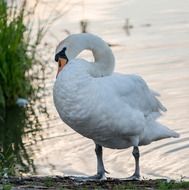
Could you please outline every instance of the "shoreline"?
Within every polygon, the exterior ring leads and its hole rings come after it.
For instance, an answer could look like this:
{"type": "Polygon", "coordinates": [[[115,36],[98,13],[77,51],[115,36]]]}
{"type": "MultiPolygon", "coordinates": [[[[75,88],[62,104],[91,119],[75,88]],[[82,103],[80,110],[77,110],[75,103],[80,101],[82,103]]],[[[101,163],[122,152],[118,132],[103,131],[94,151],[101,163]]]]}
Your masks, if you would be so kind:
{"type": "Polygon", "coordinates": [[[16,190],[21,190],[28,189],[26,190],[48,189],[52,190],[59,189],[61,190],[66,189],[93,189],[97,190],[114,189],[136,189],[153,190],[158,189],[162,190],[171,189],[189,189],[189,181],[183,181],[177,182],[173,180],[172,180],[168,182],[167,179],[154,179],[135,181],[131,181],[115,178],[107,178],[107,180],[97,181],[79,181],[75,180],[70,176],[65,177],[59,176],[30,176],[26,177],[12,177],[4,178],[0,179],[0,189],[5,190],[13,189],[16,190]]]}

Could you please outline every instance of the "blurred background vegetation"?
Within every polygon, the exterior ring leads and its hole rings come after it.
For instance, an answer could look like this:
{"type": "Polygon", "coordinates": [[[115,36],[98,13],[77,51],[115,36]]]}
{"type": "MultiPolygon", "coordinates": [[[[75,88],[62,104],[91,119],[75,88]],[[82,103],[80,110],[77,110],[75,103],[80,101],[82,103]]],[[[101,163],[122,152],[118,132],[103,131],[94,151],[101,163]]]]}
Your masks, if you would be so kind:
{"type": "MultiPolygon", "coordinates": [[[[36,101],[42,101],[43,93],[45,88],[44,81],[45,76],[44,73],[44,65],[41,59],[38,47],[45,33],[45,26],[40,26],[35,33],[35,38],[32,34],[34,30],[32,16],[34,14],[38,1],[28,12],[26,0],[21,3],[17,4],[13,1],[7,3],[7,0],[0,0],[0,176],[15,175],[24,172],[29,172],[27,171],[36,172],[31,157],[32,153],[27,147],[27,151],[22,137],[25,137],[35,139],[36,132],[40,130],[40,125],[35,108],[36,101]],[[16,103],[19,98],[24,98],[30,103],[20,108],[16,103]]],[[[42,104],[39,111],[46,113],[45,104],[42,104]]]]}

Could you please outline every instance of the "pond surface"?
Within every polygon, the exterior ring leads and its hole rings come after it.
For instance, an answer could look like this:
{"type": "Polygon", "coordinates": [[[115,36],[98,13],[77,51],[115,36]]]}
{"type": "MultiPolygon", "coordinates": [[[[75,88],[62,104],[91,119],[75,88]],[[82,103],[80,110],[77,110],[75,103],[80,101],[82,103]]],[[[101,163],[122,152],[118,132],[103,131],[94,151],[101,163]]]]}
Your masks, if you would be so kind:
{"type": "MultiPolygon", "coordinates": [[[[33,148],[35,151],[34,161],[38,175],[73,175],[78,174],[91,175],[96,172],[96,159],[94,149],[94,145],[92,141],[81,136],[64,124],[60,119],[55,109],[52,98],[52,89],[56,73],[56,65],[53,60],[54,54],[54,50],[58,42],[67,36],[67,30],[72,33],[80,32],[80,21],[84,19],[88,20],[87,31],[99,35],[109,43],[113,45],[112,49],[115,55],[116,61],[116,71],[129,74],[133,73],[141,75],[152,89],[158,91],[161,95],[160,99],[169,111],[160,119],[163,124],[180,133],[180,138],[176,139],[165,139],[140,148],[141,152],[141,172],[143,177],[151,178],[164,177],[180,179],[182,175],[189,179],[189,7],[189,0],[161,0],[157,1],[145,0],[106,0],[102,1],[98,0],[82,1],[77,0],[73,1],[53,1],[47,0],[42,2],[37,13],[44,19],[48,10],[53,10],[52,14],[56,14],[64,10],[64,16],[52,25],[51,29],[45,40],[51,45],[52,62],[49,66],[49,73],[46,82],[49,91],[49,95],[46,100],[50,117],[48,121],[49,125],[46,124],[46,118],[41,118],[44,130],[44,140],[37,143],[33,148]]],[[[133,173],[134,165],[134,160],[132,156],[132,148],[124,150],[118,150],[104,149],[104,160],[106,169],[111,173],[107,176],[116,177],[125,177],[129,176],[133,173]]],[[[90,60],[92,55],[85,53],[86,58],[90,60]]]]}

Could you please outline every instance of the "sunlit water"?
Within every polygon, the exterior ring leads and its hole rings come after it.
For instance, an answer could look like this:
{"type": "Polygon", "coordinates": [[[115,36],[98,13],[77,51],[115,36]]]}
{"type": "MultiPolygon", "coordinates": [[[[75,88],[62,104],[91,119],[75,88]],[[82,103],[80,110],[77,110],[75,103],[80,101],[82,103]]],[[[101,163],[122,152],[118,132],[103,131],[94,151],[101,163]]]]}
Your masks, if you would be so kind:
{"type": "MultiPolygon", "coordinates": [[[[78,174],[91,175],[96,172],[96,159],[94,149],[94,145],[92,141],[81,136],[64,124],[60,119],[54,107],[52,96],[52,89],[55,78],[57,68],[53,61],[53,52],[58,42],[67,36],[65,29],[69,30],[72,33],[80,32],[79,20],[87,19],[89,23],[87,30],[92,33],[99,35],[109,43],[117,45],[112,47],[114,53],[116,58],[116,71],[123,73],[133,73],[141,75],[147,82],[150,87],[161,94],[160,99],[169,111],[161,118],[161,122],[181,134],[180,138],[162,140],[140,148],[141,154],[141,172],[143,177],[151,178],[162,177],[174,178],[178,179],[182,176],[186,176],[189,180],[189,7],[189,0],[161,0],[157,1],[145,0],[107,0],[103,1],[99,0],[81,1],[77,0],[73,1],[49,1],[41,1],[37,15],[43,19],[46,17],[51,9],[53,15],[65,11],[64,16],[52,25],[49,33],[45,40],[52,46],[52,62],[49,66],[49,73],[47,81],[47,88],[50,92],[47,98],[47,104],[50,116],[48,127],[44,121],[44,140],[37,143],[34,148],[35,152],[34,162],[36,166],[38,175],[73,175],[78,174]],[[127,17],[129,20],[129,29],[124,29],[127,17]]],[[[132,174],[134,169],[134,161],[132,155],[132,148],[124,150],[118,150],[104,149],[104,160],[106,169],[111,173],[107,176],[116,177],[126,177],[132,174]]],[[[90,55],[86,54],[87,59],[91,59],[90,55]]]]}

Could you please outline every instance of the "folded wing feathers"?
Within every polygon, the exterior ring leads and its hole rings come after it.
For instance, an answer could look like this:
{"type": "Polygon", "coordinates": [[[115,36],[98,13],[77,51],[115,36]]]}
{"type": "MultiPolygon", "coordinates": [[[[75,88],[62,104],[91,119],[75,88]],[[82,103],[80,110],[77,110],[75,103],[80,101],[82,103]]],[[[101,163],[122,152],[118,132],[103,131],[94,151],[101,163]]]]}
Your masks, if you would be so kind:
{"type": "Polygon", "coordinates": [[[167,110],[158,99],[157,97],[158,97],[161,95],[153,90],[149,89],[146,83],[140,76],[134,75],[133,76],[133,81],[136,86],[133,88],[132,89],[134,94],[138,93],[137,94],[142,97],[141,98],[140,101],[143,101],[142,105],[141,103],[137,104],[139,105],[139,110],[143,111],[145,117],[150,118],[157,119],[160,115],[161,117],[161,112],[163,112],[167,111],[167,110]],[[142,107],[140,106],[143,105],[142,107]]]}
{"type": "Polygon", "coordinates": [[[155,91],[154,91],[150,89],[151,93],[153,94],[155,99],[157,103],[157,107],[159,108],[159,112],[160,111],[166,112],[167,110],[157,98],[156,99],[157,96],[160,97],[160,94],[155,91]]]}

